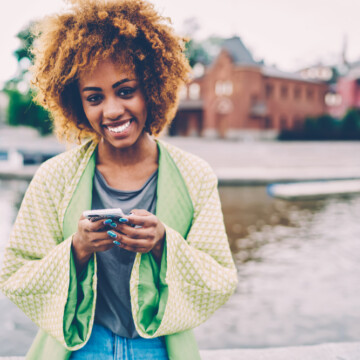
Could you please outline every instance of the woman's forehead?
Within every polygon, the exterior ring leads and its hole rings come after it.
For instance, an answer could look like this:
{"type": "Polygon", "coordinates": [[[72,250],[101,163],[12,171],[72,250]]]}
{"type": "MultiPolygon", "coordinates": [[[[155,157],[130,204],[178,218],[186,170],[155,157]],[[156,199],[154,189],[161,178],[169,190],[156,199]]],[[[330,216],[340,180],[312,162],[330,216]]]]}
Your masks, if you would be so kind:
{"type": "Polygon", "coordinates": [[[86,70],[82,71],[79,75],[79,82],[80,84],[103,81],[109,79],[111,80],[115,78],[120,80],[123,78],[136,79],[135,67],[133,63],[125,62],[120,59],[104,59],[106,60],[101,60],[91,69],[86,70]]]}

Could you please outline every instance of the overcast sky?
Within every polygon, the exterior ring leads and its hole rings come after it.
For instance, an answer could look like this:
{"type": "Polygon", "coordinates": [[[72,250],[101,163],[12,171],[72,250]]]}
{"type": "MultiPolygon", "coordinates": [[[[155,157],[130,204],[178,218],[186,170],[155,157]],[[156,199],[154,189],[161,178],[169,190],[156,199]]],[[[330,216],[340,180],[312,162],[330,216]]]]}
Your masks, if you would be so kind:
{"type": "MultiPolygon", "coordinates": [[[[280,69],[291,71],[313,63],[321,62],[326,63],[339,61],[345,38],[347,39],[347,56],[350,61],[360,60],[360,0],[223,0],[219,1],[205,0],[152,0],[154,4],[161,13],[172,18],[175,29],[180,33],[184,28],[184,20],[193,17],[197,17],[200,28],[196,34],[197,39],[201,39],[211,35],[218,35],[228,37],[235,35],[240,36],[245,44],[252,52],[256,59],[264,59],[268,65],[277,65],[280,69]]],[[[13,76],[16,71],[16,61],[12,54],[18,45],[16,35],[29,21],[60,10],[65,6],[62,0],[2,0],[0,4],[0,23],[1,49],[0,84],[13,76]]]]}

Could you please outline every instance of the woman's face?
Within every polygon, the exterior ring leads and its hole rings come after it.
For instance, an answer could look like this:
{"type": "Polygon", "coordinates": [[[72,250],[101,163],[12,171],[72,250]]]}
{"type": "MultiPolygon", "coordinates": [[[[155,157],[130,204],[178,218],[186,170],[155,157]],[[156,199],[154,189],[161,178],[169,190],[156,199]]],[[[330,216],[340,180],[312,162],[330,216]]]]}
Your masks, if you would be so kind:
{"type": "Polygon", "coordinates": [[[116,64],[109,60],[105,60],[100,62],[92,72],[82,74],[79,79],[79,89],[83,107],[86,116],[93,129],[101,136],[105,144],[118,149],[124,149],[129,148],[145,137],[144,128],[147,116],[147,109],[145,99],[138,80],[134,72],[127,67],[120,64],[116,64]]]}

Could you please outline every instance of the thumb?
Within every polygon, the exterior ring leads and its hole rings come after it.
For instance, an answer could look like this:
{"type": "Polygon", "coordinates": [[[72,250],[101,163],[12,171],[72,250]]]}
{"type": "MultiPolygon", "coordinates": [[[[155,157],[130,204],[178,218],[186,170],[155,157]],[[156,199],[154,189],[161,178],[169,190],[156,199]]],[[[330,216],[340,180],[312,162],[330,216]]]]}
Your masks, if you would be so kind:
{"type": "Polygon", "coordinates": [[[131,209],[130,215],[131,217],[131,214],[138,216],[147,216],[152,215],[151,213],[143,209],[133,209],[132,211],[131,209]]]}

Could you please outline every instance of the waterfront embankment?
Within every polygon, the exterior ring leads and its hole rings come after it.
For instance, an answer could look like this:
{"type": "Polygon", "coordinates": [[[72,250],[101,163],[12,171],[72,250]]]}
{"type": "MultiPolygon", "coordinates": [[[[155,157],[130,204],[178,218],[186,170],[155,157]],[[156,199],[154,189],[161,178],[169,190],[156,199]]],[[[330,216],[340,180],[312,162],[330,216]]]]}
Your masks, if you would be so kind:
{"type": "MultiPolygon", "coordinates": [[[[198,138],[164,137],[162,139],[196,155],[206,160],[213,168],[218,176],[220,185],[264,185],[275,182],[334,179],[345,179],[360,178],[360,142],[300,142],[250,141],[246,142],[198,138]]],[[[0,168],[0,179],[21,179],[30,180],[36,170],[37,166],[26,166],[19,169],[12,169],[0,168]]],[[[35,143],[31,144],[32,148],[39,146],[43,150],[61,149],[54,139],[46,139],[38,138],[35,143]]],[[[23,144],[30,141],[23,138],[23,144]]],[[[17,143],[12,141],[13,147],[17,143]]]]}

